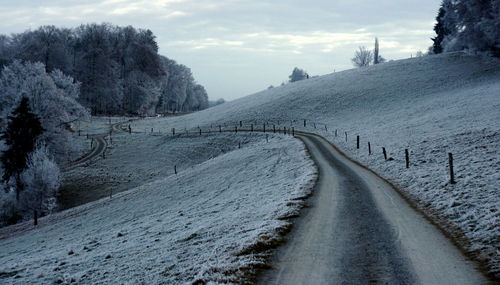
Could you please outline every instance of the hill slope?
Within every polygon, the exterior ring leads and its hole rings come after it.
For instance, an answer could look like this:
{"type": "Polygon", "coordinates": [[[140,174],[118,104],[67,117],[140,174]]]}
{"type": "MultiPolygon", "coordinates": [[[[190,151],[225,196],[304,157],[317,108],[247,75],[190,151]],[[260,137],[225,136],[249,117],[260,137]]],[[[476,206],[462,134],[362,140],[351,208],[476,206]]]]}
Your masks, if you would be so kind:
{"type": "Polygon", "coordinates": [[[489,270],[498,274],[500,259],[497,249],[500,230],[496,225],[500,202],[498,191],[500,176],[500,133],[500,59],[455,53],[394,61],[366,68],[350,70],[288,84],[282,87],[271,89],[194,114],[181,118],[140,122],[137,126],[151,126],[168,131],[172,128],[209,128],[226,123],[230,130],[242,120],[247,126],[252,123],[261,129],[264,122],[304,130],[303,119],[307,119],[307,130],[323,134],[351,156],[367,165],[394,183],[421,209],[450,234],[461,240],[462,245],[476,258],[489,263],[489,270]],[[448,184],[448,151],[454,154],[457,184],[448,184]],[[410,169],[405,168],[404,149],[410,149],[410,169]],[[394,160],[385,161],[382,155],[383,146],[394,160]],[[361,149],[356,149],[356,134],[361,138],[361,149]],[[368,155],[367,144],[369,140],[374,155],[368,155]],[[339,134],[335,138],[335,128],[339,134]]]}

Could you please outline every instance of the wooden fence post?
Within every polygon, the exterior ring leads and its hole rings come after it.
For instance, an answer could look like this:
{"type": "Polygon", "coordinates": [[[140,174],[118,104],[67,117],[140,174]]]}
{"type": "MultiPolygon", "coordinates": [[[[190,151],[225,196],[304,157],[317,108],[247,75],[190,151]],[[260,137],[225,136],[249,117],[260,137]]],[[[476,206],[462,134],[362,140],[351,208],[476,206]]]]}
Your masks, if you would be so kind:
{"type": "Polygon", "coordinates": [[[251,124],[251,132],[253,132],[253,124],[251,124]]]}
{"type": "Polygon", "coordinates": [[[266,130],[266,125],[264,122],[263,127],[263,131],[265,134],[266,130]]]}
{"type": "Polygon", "coordinates": [[[360,147],[360,138],[358,134],[356,141],[356,146],[358,150],[360,147]]]}
{"type": "Polygon", "coordinates": [[[177,169],[175,164],[174,167],[174,174],[177,174],[177,169]]]}
{"type": "Polygon", "coordinates": [[[284,131],[285,136],[287,134],[287,130],[286,127],[283,127],[284,131]]]}
{"type": "Polygon", "coordinates": [[[454,175],[453,161],[453,157],[452,153],[448,153],[449,161],[449,166],[450,178],[450,182],[451,184],[455,184],[456,183],[454,175]]]}
{"type": "Polygon", "coordinates": [[[200,137],[202,135],[202,131],[200,127],[199,132],[200,137]]]}
{"type": "Polygon", "coordinates": [[[382,147],[384,158],[387,162],[387,153],[385,147],[382,147]]]}
{"type": "Polygon", "coordinates": [[[405,156],[406,164],[406,168],[409,168],[409,153],[408,149],[405,149],[405,156]]]}
{"type": "Polygon", "coordinates": [[[335,137],[337,137],[337,129],[335,129],[335,137]]]}
{"type": "Polygon", "coordinates": [[[306,120],[304,118],[304,127],[306,127],[306,120]]]}
{"type": "Polygon", "coordinates": [[[274,123],[273,126],[273,133],[276,133],[276,129],[274,123]]]}
{"type": "Polygon", "coordinates": [[[242,148],[241,147],[241,145],[239,141],[238,143],[238,149],[242,148]]]}
{"type": "Polygon", "coordinates": [[[368,150],[370,156],[371,154],[371,145],[369,141],[368,143],[368,150]]]}
{"type": "Polygon", "coordinates": [[[37,226],[38,224],[38,214],[36,210],[34,210],[34,226],[37,226]]]}
{"type": "Polygon", "coordinates": [[[238,129],[237,130],[237,126],[235,126],[235,133],[237,133],[238,129]]]}
{"type": "Polygon", "coordinates": [[[219,132],[221,133],[222,132],[221,129],[221,125],[219,125],[219,132]]]}
{"type": "Polygon", "coordinates": [[[347,132],[345,132],[345,140],[347,143],[347,132]]]}
{"type": "Polygon", "coordinates": [[[294,127],[292,127],[292,136],[295,136],[294,127]]]}
{"type": "Polygon", "coordinates": [[[172,128],[172,135],[175,136],[175,128],[172,128]]]}
{"type": "Polygon", "coordinates": [[[242,126],[242,121],[240,119],[239,124],[241,128],[242,126]]]}
{"type": "Polygon", "coordinates": [[[314,124],[314,129],[316,129],[316,123],[312,123],[314,124]]]}

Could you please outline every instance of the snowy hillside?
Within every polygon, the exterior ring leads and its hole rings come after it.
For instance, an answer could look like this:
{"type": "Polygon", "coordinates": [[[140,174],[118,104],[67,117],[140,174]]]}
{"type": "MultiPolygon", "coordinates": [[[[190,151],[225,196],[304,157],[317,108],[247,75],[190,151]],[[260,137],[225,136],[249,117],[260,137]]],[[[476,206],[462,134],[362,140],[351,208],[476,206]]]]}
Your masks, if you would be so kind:
{"type": "MultiPolygon", "coordinates": [[[[302,144],[292,138],[275,135],[269,138],[269,143],[260,135],[253,135],[261,138],[238,149],[218,156],[193,167],[183,169],[176,175],[170,175],[126,192],[53,215],[41,220],[42,226],[25,234],[5,239],[18,229],[22,229],[30,226],[23,224],[0,230],[0,284],[50,284],[54,283],[103,284],[115,283],[124,284],[181,284],[212,281],[224,283],[241,281],[253,266],[262,266],[268,246],[279,242],[290,225],[286,218],[297,214],[303,203],[303,197],[310,193],[315,177],[315,169],[311,161],[307,159],[302,144]]],[[[115,165],[127,173],[131,166],[115,165]]]]}
{"type": "Polygon", "coordinates": [[[465,55],[461,53],[454,53],[390,62],[366,68],[349,70],[293,83],[245,97],[201,112],[178,118],[136,122],[135,128],[153,127],[167,133],[173,127],[180,129],[195,129],[199,126],[205,130],[226,123],[228,129],[233,129],[241,119],[247,128],[252,123],[260,129],[265,122],[304,130],[303,119],[308,119],[306,130],[323,134],[351,156],[364,163],[395,184],[428,215],[451,235],[455,237],[476,259],[489,263],[489,272],[500,273],[500,257],[497,250],[500,231],[498,227],[500,170],[500,158],[498,154],[500,146],[500,60],[496,58],[465,55]],[[448,152],[454,153],[457,184],[451,186],[448,182],[448,152]],[[411,168],[405,169],[404,152],[406,148],[410,151],[411,168]],[[384,162],[381,147],[385,147],[393,160],[384,162]],[[356,150],[356,134],[361,137],[361,149],[356,150]],[[369,140],[374,154],[368,155],[367,144],[369,140]],[[349,134],[346,143],[344,131],[349,134]],[[335,128],[338,132],[338,137],[334,136],[335,128]]]}
{"type": "MultiPolygon", "coordinates": [[[[0,230],[0,284],[36,284],[77,282],[85,284],[125,283],[157,283],[178,284],[211,282],[219,283],[241,282],[251,268],[265,266],[266,249],[279,243],[290,225],[288,217],[296,215],[303,204],[303,197],[310,193],[317,172],[300,142],[288,136],[270,135],[268,144],[264,134],[217,133],[219,124],[223,130],[232,130],[241,120],[245,128],[253,128],[292,127],[322,134],[352,157],[364,163],[395,184],[429,216],[463,245],[475,258],[489,262],[489,271],[499,274],[498,237],[500,233],[497,225],[500,201],[498,193],[500,162],[498,151],[500,147],[500,60],[488,57],[469,56],[458,53],[390,62],[367,68],[350,70],[288,84],[199,112],[179,117],[146,119],[131,122],[133,133],[113,133],[113,141],[104,160],[99,159],[90,166],[69,171],[64,178],[71,181],[67,206],[73,206],[72,201],[103,199],[44,218],[35,230],[29,222],[0,230]],[[454,153],[457,184],[448,184],[447,152],[454,153]],[[404,148],[410,149],[410,169],[404,167],[404,148]],[[384,161],[380,147],[385,147],[393,160],[384,161]],[[77,192],[95,186],[100,193],[77,192]],[[205,132],[210,129],[216,133],[198,135],[198,126],[205,132]],[[356,134],[361,137],[361,149],[356,149],[356,134]],[[368,156],[367,145],[370,140],[373,154],[368,156]],[[172,127],[182,136],[171,137],[172,127]],[[171,174],[174,166],[178,167],[179,175],[171,174]],[[193,133],[185,136],[185,130],[193,133]]],[[[96,121],[81,127],[92,133],[108,132],[106,121],[96,121]]],[[[81,144],[88,145],[88,140],[80,136],[81,144]]]]}

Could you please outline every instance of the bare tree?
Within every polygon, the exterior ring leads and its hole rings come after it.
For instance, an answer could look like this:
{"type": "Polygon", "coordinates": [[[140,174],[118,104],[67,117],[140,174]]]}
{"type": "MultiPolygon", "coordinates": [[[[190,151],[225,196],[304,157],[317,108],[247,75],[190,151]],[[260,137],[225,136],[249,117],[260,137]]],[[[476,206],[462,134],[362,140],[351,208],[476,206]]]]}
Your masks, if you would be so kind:
{"type": "Polygon", "coordinates": [[[353,64],[357,67],[364,67],[369,66],[373,59],[373,55],[372,51],[368,50],[364,46],[360,46],[359,48],[360,49],[355,52],[355,56],[352,59],[353,64]]]}

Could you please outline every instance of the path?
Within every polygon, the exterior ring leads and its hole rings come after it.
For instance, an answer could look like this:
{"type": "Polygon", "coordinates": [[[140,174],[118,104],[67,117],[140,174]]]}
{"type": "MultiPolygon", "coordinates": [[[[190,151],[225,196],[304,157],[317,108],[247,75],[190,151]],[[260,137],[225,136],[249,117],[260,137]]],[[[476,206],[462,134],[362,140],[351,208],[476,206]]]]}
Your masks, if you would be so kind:
{"type": "Polygon", "coordinates": [[[319,170],[319,179],[313,196],[309,201],[313,207],[304,209],[289,236],[289,242],[279,249],[274,259],[274,269],[265,273],[260,280],[262,284],[432,284],[487,284],[488,282],[448,239],[403,200],[393,187],[370,171],[349,160],[324,139],[316,135],[302,133],[295,135],[304,142],[319,170]]]}
{"type": "Polygon", "coordinates": [[[107,143],[105,139],[106,134],[100,134],[98,135],[92,135],[91,138],[92,136],[94,142],[94,146],[91,151],[75,161],[71,162],[70,166],[66,166],[61,170],[66,171],[72,170],[85,164],[94,158],[100,156],[105,149],[107,145],[107,143]]]}

